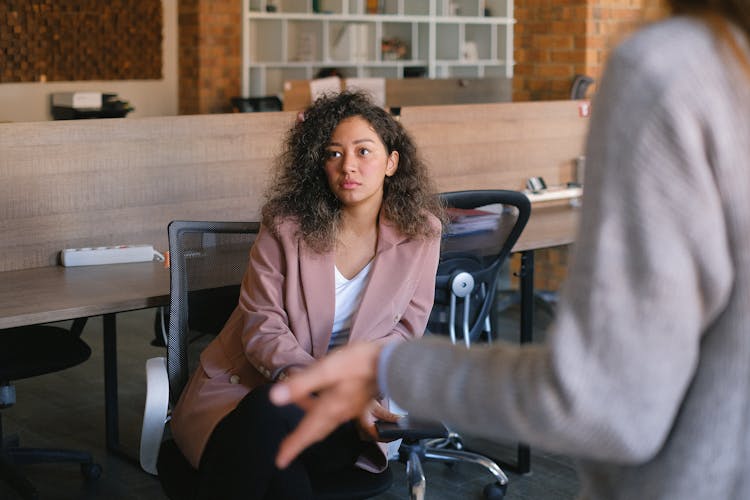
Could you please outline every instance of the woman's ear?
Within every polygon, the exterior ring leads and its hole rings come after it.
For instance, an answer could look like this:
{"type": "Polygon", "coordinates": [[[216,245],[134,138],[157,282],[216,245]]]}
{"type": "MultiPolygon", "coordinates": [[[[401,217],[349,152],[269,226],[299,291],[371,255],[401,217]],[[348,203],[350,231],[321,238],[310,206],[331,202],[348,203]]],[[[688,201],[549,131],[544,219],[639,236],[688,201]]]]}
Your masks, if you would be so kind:
{"type": "Polygon", "coordinates": [[[387,177],[394,175],[398,168],[399,159],[399,155],[398,151],[393,150],[389,155],[388,159],[385,173],[387,177]]]}

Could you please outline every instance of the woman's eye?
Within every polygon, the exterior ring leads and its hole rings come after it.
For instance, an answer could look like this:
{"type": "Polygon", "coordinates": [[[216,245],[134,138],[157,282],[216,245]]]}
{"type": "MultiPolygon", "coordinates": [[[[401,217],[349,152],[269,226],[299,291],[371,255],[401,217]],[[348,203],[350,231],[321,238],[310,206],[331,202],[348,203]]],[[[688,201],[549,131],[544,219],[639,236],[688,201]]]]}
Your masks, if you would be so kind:
{"type": "Polygon", "coordinates": [[[361,148],[360,150],[360,154],[364,156],[370,154],[370,150],[366,148],[361,148]]]}
{"type": "Polygon", "coordinates": [[[327,153],[326,157],[330,159],[331,158],[336,158],[341,156],[341,153],[338,151],[332,150],[328,150],[327,153]]]}

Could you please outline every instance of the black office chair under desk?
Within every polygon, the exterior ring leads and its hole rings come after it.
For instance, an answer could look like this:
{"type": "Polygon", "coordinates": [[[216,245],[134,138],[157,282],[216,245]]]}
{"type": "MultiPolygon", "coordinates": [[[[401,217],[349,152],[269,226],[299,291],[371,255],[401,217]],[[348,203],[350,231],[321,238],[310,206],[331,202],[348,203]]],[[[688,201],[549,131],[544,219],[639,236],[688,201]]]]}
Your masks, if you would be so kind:
{"type": "MultiPolygon", "coordinates": [[[[82,318],[74,321],[70,330],[55,325],[33,325],[0,330],[0,410],[6,409],[16,404],[16,393],[13,381],[56,372],[75,366],[89,359],[92,350],[80,337],[87,318],[82,318]]],[[[95,463],[90,452],[64,449],[30,448],[20,447],[18,438],[4,436],[0,411],[0,479],[8,484],[25,499],[38,499],[38,492],[32,483],[26,479],[17,465],[57,462],[71,462],[79,464],[81,472],[86,479],[92,480],[100,477],[102,471],[101,466],[95,463]]]]}

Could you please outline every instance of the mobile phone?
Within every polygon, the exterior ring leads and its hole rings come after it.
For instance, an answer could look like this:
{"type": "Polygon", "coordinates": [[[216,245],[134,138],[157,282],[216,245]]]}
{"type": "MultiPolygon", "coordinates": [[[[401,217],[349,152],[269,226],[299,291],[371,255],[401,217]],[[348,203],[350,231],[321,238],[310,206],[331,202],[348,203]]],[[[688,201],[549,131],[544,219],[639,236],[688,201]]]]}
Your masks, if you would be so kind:
{"type": "Polygon", "coordinates": [[[542,191],[548,187],[542,177],[532,177],[527,180],[527,187],[531,192],[536,193],[542,191]]]}

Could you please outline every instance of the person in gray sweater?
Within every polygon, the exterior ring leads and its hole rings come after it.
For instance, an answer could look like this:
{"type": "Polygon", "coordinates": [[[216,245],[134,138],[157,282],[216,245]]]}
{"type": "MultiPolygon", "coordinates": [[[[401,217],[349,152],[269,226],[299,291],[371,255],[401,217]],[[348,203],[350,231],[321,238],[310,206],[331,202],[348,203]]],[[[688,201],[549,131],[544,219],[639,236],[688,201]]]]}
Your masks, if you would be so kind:
{"type": "Polygon", "coordinates": [[[372,395],[382,390],[413,416],[442,420],[474,434],[507,441],[518,441],[577,458],[583,498],[604,499],[750,498],[750,224],[750,0],[672,0],[675,16],[641,30],[614,50],[594,101],[586,152],[587,172],[582,218],[569,275],[563,287],[556,320],[545,344],[526,346],[503,344],[465,350],[433,337],[384,349],[362,344],[336,353],[316,367],[274,388],[271,397],[279,404],[295,400],[307,410],[307,417],[281,447],[276,463],[283,468],[297,452],[339,423],[360,414],[372,395]]]}

